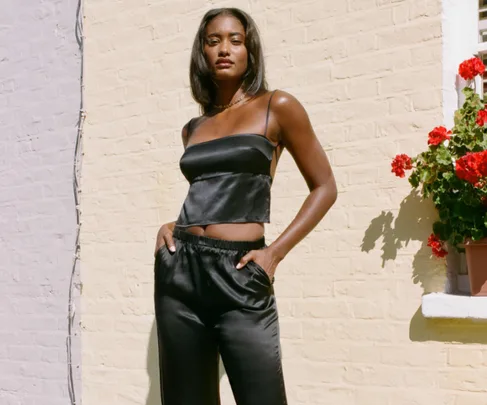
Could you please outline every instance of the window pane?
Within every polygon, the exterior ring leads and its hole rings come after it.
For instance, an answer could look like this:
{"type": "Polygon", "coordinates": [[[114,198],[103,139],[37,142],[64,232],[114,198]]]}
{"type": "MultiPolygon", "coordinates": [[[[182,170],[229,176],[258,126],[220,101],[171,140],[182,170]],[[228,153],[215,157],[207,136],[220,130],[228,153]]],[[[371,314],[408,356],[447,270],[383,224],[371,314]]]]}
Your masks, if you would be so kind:
{"type": "Polygon", "coordinates": [[[482,42],[487,42],[487,0],[479,0],[479,41],[482,42]]]}
{"type": "MultiPolygon", "coordinates": [[[[487,99],[487,71],[483,74],[482,83],[482,88],[483,98],[486,99],[487,99]]],[[[487,53],[479,55],[481,58],[484,64],[487,66],[487,53]]]]}

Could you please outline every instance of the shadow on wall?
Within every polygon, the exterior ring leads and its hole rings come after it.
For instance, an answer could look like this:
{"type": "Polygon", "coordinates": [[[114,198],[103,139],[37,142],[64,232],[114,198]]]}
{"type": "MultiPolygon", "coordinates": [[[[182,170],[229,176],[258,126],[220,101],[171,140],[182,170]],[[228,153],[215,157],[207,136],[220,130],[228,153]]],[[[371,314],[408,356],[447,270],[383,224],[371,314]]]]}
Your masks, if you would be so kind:
{"type": "MultiPolygon", "coordinates": [[[[413,190],[401,203],[396,219],[391,211],[383,211],[375,218],[371,222],[364,235],[361,248],[363,252],[368,253],[376,248],[377,241],[382,238],[381,255],[383,269],[388,260],[396,260],[400,249],[406,246],[412,241],[421,242],[421,247],[414,256],[412,264],[412,280],[415,285],[419,283],[425,293],[438,291],[439,283],[446,283],[446,271],[444,262],[431,257],[431,250],[427,245],[427,240],[431,232],[431,226],[436,218],[436,212],[432,203],[421,199],[417,191],[413,190]]],[[[427,341],[450,342],[460,342],[468,344],[487,344],[487,324],[464,320],[427,319],[423,317],[420,306],[410,321],[409,336],[412,341],[423,342],[427,341]]]]}
{"type": "Polygon", "coordinates": [[[398,251],[413,241],[421,242],[421,247],[415,255],[412,264],[413,270],[412,279],[415,284],[420,284],[425,293],[435,291],[439,279],[443,280],[446,273],[442,262],[430,257],[431,250],[427,245],[427,240],[431,232],[431,225],[436,217],[436,212],[432,203],[421,199],[417,191],[413,190],[401,203],[397,217],[391,212],[382,211],[380,215],[373,219],[365,233],[361,248],[363,252],[369,252],[375,248],[378,240],[382,237],[382,268],[388,260],[395,261],[398,255],[398,251]]]}
{"type": "Polygon", "coordinates": [[[456,342],[466,344],[487,344],[487,323],[468,320],[426,319],[423,316],[419,307],[410,322],[409,336],[411,341],[420,342],[432,341],[441,342],[456,342]]]}
{"type": "MultiPolygon", "coordinates": [[[[155,321],[154,319],[150,334],[147,356],[147,371],[150,381],[150,386],[145,405],[161,405],[160,390],[159,360],[159,355],[157,337],[157,330],[155,321]]],[[[220,357],[219,374],[220,381],[226,373],[225,372],[223,364],[220,357]]]]}
{"type": "Polygon", "coordinates": [[[149,377],[150,381],[150,385],[148,394],[146,402],[146,405],[161,405],[159,375],[158,352],[157,333],[156,324],[154,320],[151,330],[148,347],[147,358],[147,370],[149,377]]]}

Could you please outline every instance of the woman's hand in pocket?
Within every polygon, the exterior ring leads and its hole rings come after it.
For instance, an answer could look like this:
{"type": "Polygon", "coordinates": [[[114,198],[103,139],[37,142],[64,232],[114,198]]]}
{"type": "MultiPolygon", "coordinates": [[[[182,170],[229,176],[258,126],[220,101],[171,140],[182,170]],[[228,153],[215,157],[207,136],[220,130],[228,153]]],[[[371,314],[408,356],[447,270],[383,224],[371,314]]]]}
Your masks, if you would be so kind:
{"type": "Polygon", "coordinates": [[[175,222],[171,222],[165,224],[161,226],[157,234],[155,248],[154,257],[162,246],[166,246],[172,252],[176,252],[176,247],[173,238],[173,233],[175,226],[175,222]]]}
{"type": "Polygon", "coordinates": [[[276,270],[278,263],[279,265],[280,260],[273,250],[268,247],[266,248],[257,250],[253,250],[249,252],[244,256],[240,260],[236,267],[237,269],[241,269],[249,262],[253,261],[263,269],[268,275],[270,280],[273,280],[276,270]]]}

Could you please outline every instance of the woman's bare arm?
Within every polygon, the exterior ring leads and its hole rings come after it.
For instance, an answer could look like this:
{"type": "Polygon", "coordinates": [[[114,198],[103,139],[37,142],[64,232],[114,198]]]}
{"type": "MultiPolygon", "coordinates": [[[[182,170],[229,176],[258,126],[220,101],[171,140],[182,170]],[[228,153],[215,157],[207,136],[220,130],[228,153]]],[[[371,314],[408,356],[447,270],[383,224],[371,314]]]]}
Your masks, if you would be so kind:
{"type": "Polygon", "coordinates": [[[310,191],[301,208],[293,220],[277,239],[266,249],[260,251],[251,251],[240,260],[236,268],[242,268],[249,260],[255,260],[273,277],[277,265],[288,253],[291,249],[301,241],[322,219],[335,202],[337,197],[337,188],[333,173],[327,156],[315,134],[306,111],[298,100],[286,92],[279,91],[274,95],[272,113],[279,126],[281,140],[294,159],[310,191]]]}
{"type": "Polygon", "coordinates": [[[282,142],[294,159],[310,191],[308,196],[296,216],[286,229],[269,247],[276,252],[277,256],[281,259],[318,224],[335,202],[337,197],[337,189],[335,179],[327,156],[315,134],[305,109],[294,97],[287,93],[278,90],[275,96],[275,102],[273,108],[274,116],[279,124],[282,142]]]}

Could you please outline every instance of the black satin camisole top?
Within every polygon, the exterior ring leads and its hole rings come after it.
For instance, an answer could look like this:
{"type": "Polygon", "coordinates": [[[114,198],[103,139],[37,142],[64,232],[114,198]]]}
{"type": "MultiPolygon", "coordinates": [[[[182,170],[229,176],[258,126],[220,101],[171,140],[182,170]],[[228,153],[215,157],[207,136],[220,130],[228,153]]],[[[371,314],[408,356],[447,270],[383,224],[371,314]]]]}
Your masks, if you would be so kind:
{"type": "Polygon", "coordinates": [[[276,147],[266,136],[269,114],[269,108],[273,93],[271,95],[266,117],[266,123],[264,135],[251,133],[236,134],[194,144],[187,147],[180,161],[180,169],[190,184],[189,190],[176,223],[177,226],[183,227],[224,223],[270,223],[271,175],[271,164],[276,147]]]}

